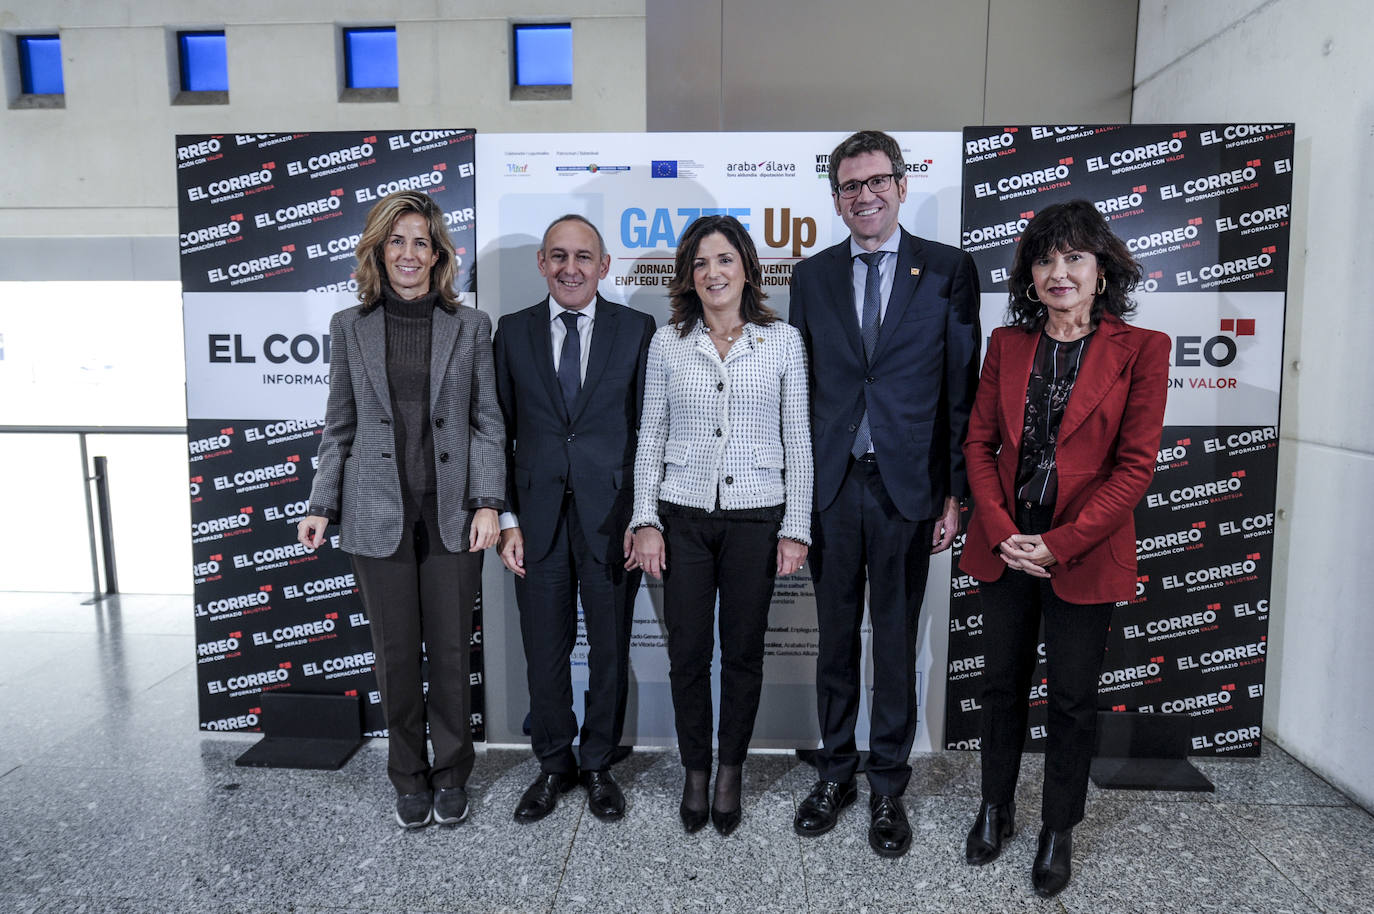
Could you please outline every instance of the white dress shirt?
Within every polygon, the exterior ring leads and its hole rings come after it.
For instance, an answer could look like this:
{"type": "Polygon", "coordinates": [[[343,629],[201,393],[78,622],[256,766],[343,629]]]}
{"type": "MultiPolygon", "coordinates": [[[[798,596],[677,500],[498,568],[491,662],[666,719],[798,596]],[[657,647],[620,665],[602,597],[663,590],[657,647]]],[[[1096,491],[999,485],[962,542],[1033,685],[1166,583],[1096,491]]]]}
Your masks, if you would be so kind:
{"type": "Polygon", "coordinates": [[[572,311],[561,306],[550,296],[548,302],[551,325],[552,353],[555,375],[560,367],[562,349],[567,333],[566,325],[560,316],[566,312],[579,314],[577,324],[580,340],[580,379],[585,383],[595,322],[596,302],[595,296],[583,309],[572,311]]]}
{"type": "MultiPolygon", "coordinates": [[[[879,246],[878,250],[884,252],[884,256],[880,261],[878,267],[881,280],[880,325],[885,316],[895,278],[897,257],[901,236],[900,230],[894,230],[891,236],[879,246]]],[[[860,254],[868,253],[851,236],[850,243],[852,285],[854,306],[856,310],[858,325],[862,329],[863,308],[868,267],[866,263],[858,258],[860,254]]]]}

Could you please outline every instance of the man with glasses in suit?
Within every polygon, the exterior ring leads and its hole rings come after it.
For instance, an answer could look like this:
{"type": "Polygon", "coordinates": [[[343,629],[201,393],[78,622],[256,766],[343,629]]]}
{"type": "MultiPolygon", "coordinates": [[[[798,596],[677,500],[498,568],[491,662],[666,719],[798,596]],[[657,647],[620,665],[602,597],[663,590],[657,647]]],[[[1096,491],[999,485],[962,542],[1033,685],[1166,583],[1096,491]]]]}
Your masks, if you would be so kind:
{"type": "Polygon", "coordinates": [[[834,205],[851,236],[795,266],[791,287],[790,322],[800,330],[808,348],[815,474],[812,568],[818,612],[817,696],[822,744],[816,759],[819,779],[794,816],[794,831],[808,837],[832,830],[842,809],[857,799],[856,778],[860,760],[854,736],[861,689],[860,634],[867,584],[874,672],[866,775],[870,786],[869,844],[880,857],[899,857],[910,848],[911,832],[902,799],[912,771],[908,762],[917,723],[915,659],[919,616],[930,556],[950,547],[959,529],[958,501],[968,492],[961,448],[975,394],[980,339],[978,281],[972,258],[958,249],[914,236],[899,226],[899,208],[907,195],[906,171],[899,145],[887,134],[864,130],[843,140],[830,155],[829,176],[834,205]]]}

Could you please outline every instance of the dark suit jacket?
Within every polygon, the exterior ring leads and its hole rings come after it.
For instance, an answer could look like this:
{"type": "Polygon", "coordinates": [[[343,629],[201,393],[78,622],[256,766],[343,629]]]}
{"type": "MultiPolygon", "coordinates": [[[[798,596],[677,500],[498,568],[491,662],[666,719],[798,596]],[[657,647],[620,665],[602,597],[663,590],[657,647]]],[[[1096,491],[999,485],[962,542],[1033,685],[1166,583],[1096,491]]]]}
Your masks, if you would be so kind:
{"type": "MultiPolygon", "coordinates": [[[[318,466],[310,497],[311,510],[339,519],[342,550],[363,556],[386,557],[394,554],[401,541],[404,509],[397,466],[392,407],[386,369],[385,312],[380,306],[363,315],[361,305],[336,312],[330,324],[330,389],[318,455],[318,466]]],[[[467,552],[471,514],[478,507],[502,508],[504,492],[503,431],[495,394],[490,337],[490,317],[475,308],[460,306],[454,314],[435,307],[431,334],[430,387],[439,523],[444,546],[452,552],[467,552]]]]}
{"type": "Polygon", "coordinates": [[[919,238],[902,229],[894,282],[871,366],[866,362],[854,298],[848,239],[796,265],[791,282],[790,322],[800,330],[808,347],[815,470],[814,510],[825,510],[836,497],[845,475],[858,425],[866,405],[882,484],[904,518],[917,521],[939,516],[946,495],[962,498],[968,493],[961,444],[976,390],[980,335],[978,315],[979,291],[976,269],[970,256],[952,247],[919,238]]]}
{"type": "MultiPolygon", "coordinates": [[[[1056,451],[1058,490],[1052,527],[1042,538],[1058,563],[1051,567],[1051,583],[1057,596],[1072,603],[1098,603],[1130,600],[1135,596],[1136,544],[1133,511],[1148,487],[1155,469],[1166,400],[1170,343],[1166,334],[1135,327],[1109,316],[1103,318],[1087,350],[1060,425],[1056,451]]],[[[1014,521],[1014,489],[1024,423],[1025,397],[1040,333],[1005,327],[993,331],[965,447],[974,507],[960,563],[961,570],[982,581],[998,580],[1006,567],[996,552],[998,545],[1018,530],[1014,521]]]]}
{"type": "Polygon", "coordinates": [[[553,364],[548,300],[500,319],[494,341],[497,388],[507,430],[507,509],[517,514],[525,542],[525,559],[537,561],[551,548],[566,489],[571,485],[583,531],[593,555],[602,561],[621,560],[621,541],[632,511],[633,473],[647,349],[655,328],[653,317],[598,297],[586,377],[572,415],[567,415],[553,364]]]}

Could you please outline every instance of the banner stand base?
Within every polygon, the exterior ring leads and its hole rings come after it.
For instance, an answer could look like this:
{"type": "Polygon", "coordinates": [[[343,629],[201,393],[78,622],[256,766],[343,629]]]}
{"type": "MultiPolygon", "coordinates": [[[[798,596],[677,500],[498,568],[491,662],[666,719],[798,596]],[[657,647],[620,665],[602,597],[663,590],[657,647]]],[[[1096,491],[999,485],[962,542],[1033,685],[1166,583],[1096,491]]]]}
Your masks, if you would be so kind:
{"type": "Polygon", "coordinates": [[[1215,788],[1212,782],[1187,759],[1153,758],[1125,758],[1099,757],[1092,760],[1090,770],[1091,779],[1099,788],[1110,789],[1189,791],[1197,792],[1214,792],[1215,788]]]}
{"type": "Polygon", "coordinates": [[[1090,767],[1091,779],[1098,787],[1108,789],[1157,790],[1212,792],[1216,789],[1212,782],[1187,759],[1191,725],[1188,716],[1137,712],[1097,712],[1097,750],[1090,767]]]}
{"type": "Polygon", "coordinates": [[[362,744],[360,700],[357,696],[267,693],[262,698],[261,713],[264,735],[262,739],[239,757],[236,766],[330,770],[341,769],[362,744]]]}

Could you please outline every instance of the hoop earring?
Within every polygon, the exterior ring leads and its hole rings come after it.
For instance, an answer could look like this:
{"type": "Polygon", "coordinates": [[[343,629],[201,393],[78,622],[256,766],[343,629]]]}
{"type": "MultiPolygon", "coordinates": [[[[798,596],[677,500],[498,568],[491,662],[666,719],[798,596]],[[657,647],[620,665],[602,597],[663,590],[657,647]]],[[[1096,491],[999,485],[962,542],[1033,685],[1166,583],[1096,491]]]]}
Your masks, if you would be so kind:
{"type": "Polygon", "coordinates": [[[1027,300],[1037,303],[1041,303],[1039,299],[1034,295],[1035,287],[1033,283],[1028,286],[1026,293],[1027,300]]]}
{"type": "Polygon", "coordinates": [[[1106,291],[1107,285],[1107,281],[1104,275],[1100,275],[1098,280],[1097,289],[1097,294],[1102,294],[1106,291]]]}

